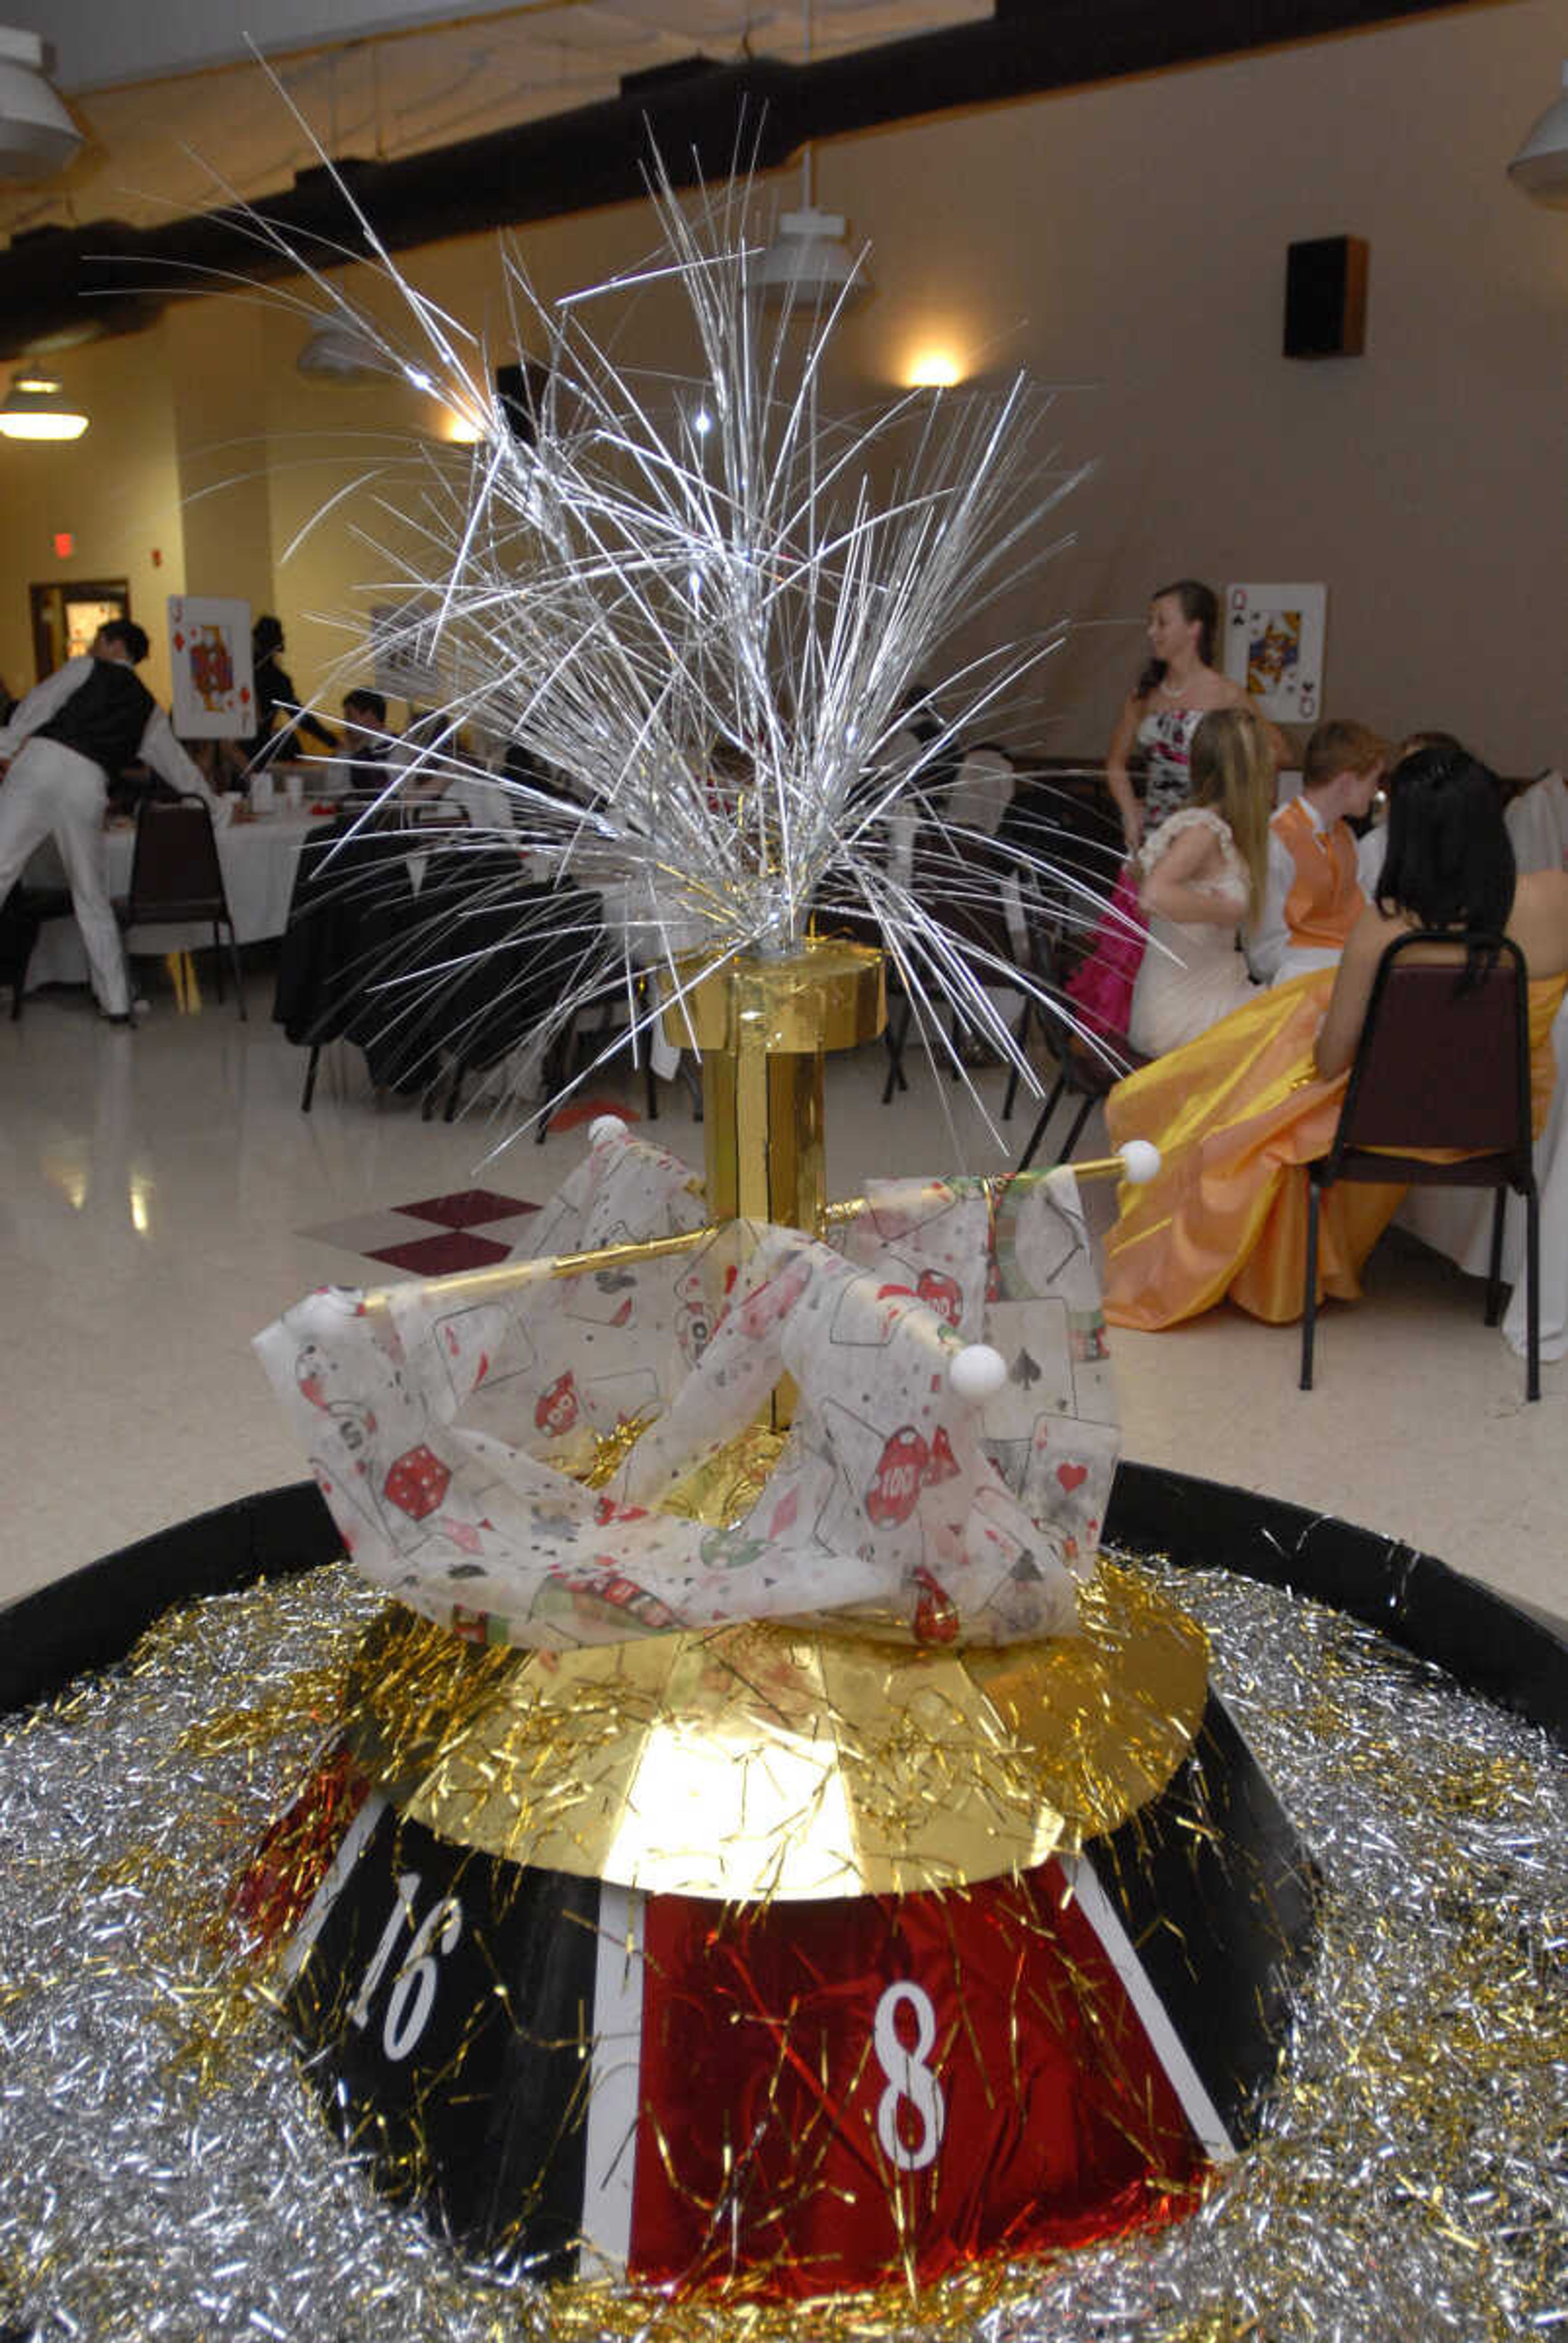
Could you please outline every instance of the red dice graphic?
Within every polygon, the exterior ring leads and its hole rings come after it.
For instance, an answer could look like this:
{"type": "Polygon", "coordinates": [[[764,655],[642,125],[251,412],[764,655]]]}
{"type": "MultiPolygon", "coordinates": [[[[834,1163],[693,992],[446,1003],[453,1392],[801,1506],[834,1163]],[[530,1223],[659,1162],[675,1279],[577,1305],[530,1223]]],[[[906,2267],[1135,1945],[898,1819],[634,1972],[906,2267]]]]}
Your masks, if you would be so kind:
{"type": "Polygon", "coordinates": [[[388,1468],[384,1486],[387,1499],[415,1520],[423,1520],[438,1507],[443,1501],[451,1480],[450,1471],[426,1445],[420,1444],[402,1453],[388,1468]]]}

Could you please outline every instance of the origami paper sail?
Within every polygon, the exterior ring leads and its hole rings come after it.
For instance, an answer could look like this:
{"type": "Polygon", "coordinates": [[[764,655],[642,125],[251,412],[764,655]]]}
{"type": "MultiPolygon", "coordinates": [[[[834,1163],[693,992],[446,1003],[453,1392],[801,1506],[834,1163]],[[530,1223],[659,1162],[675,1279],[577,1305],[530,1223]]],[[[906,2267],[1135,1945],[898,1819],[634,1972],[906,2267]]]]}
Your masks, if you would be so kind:
{"type": "MultiPolygon", "coordinates": [[[[730,1223],[690,1252],[464,1297],[410,1282],[374,1312],[352,1289],[318,1291],[257,1338],[257,1350],[358,1568],[413,1610],[484,1642],[556,1650],[757,1619],[831,1619],[930,1644],[1000,1644],[1072,1630],[1076,1584],[1090,1569],[1119,1446],[1094,1264],[1072,1184],[1059,1174],[1010,1188],[998,1206],[979,1181],[881,1182],[838,1249],[791,1231],[730,1223]],[[722,1463],[786,1373],[798,1387],[794,1423],[769,1472],[719,1522],[690,1519],[682,1484],[722,1463]],[[948,1370],[962,1344],[984,1339],[1003,1353],[1010,1380],[982,1408],[954,1393],[948,1370]]],[[[533,1258],[702,1227],[700,1184],[675,1157],[618,1134],[600,1141],[529,1232],[533,1258]]]]}

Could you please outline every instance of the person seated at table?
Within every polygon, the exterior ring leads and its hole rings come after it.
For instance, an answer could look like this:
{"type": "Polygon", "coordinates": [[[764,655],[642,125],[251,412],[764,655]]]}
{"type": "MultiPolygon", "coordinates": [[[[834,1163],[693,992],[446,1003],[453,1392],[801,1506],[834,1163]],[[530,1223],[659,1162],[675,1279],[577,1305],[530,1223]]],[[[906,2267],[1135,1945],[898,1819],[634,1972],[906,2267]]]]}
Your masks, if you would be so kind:
{"type": "MultiPolygon", "coordinates": [[[[1136,1072],[1111,1091],[1106,1114],[1113,1145],[1143,1137],[1161,1148],[1161,1170],[1145,1188],[1122,1188],[1120,1218],[1106,1244],[1106,1316],[1115,1323],[1153,1331],[1179,1323],[1228,1298],[1270,1323],[1300,1316],[1304,1272],[1308,1163],[1329,1150],[1382,953],[1392,940],[1422,927],[1452,931],[1454,944],[1432,948],[1463,972],[1479,959],[1473,937],[1500,930],[1521,946],[1530,974],[1529,1002],[1536,1120],[1543,1120],[1553,1083],[1550,1028],[1568,976],[1568,872],[1516,873],[1494,774],[1464,751],[1421,750],[1402,764],[1392,801],[1383,883],[1352,930],[1337,970],[1312,972],[1263,993],[1193,1043],[1136,1072]]],[[[1401,1186],[1340,1182],[1324,1192],[1320,1221],[1320,1292],[1353,1300],[1362,1263],[1405,1192],[1401,1186]]]]}
{"type": "Polygon", "coordinates": [[[256,619],[252,631],[256,730],[243,744],[247,769],[288,759],[298,753],[301,736],[309,736],[329,753],[338,749],[337,737],[309,710],[301,710],[293,681],[282,666],[280,656],[286,646],[283,627],[276,616],[266,613],[256,619]],[[286,719],[279,729],[274,728],[280,711],[286,719]]]}
{"type": "Polygon", "coordinates": [[[98,628],[88,654],[69,659],[23,699],[0,733],[0,902],[4,901],[35,849],[52,835],[64,866],[100,1013],[116,1024],[130,1023],[131,999],[121,937],[108,897],[103,830],[111,778],[139,759],[177,790],[199,794],[220,823],[229,812],[175,738],[167,717],[135,672],[151,648],[143,628],[129,619],[114,619],[98,628]]]}
{"type": "Polygon", "coordinates": [[[1367,901],[1359,875],[1357,836],[1350,823],[1367,819],[1390,756],[1387,744],[1364,725],[1352,719],[1330,719],[1312,731],[1303,759],[1302,792],[1273,813],[1269,830],[1267,879],[1262,912],[1247,950],[1254,972],[1262,982],[1281,982],[1311,970],[1333,966],[1367,901]]]}
{"type": "Polygon", "coordinates": [[[327,769],[327,790],[363,807],[379,799],[403,769],[406,756],[399,737],[387,729],[387,701],[379,692],[365,688],[351,689],[341,701],[344,728],[342,752],[333,759],[327,769]]]}
{"type": "Polygon", "coordinates": [[[1388,811],[1398,774],[1406,761],[1421,749],[1440,749],[1456,756],[1468,754],[1459,738],[1444,729],[1426,729],[1407,734],[1390,753],[1382,787],[1374,798],[1372,823],[1357,843],[1358,875],[1362,892],[1369,901],[1374,900],[1379,890],[1386,853],[1388,811]]]}
{"type": "Polygon", "coordinates": [[[1240,1006],[1253,990],[1246,959],[1237,947],[1238,931],[1251,925],[1262,899],[1268,821],[1273,789],[1273,751],[1266,726],[1251,708],[1243,705],[1211,711],[1195,727],[1191,746],[1191,801],[1150,831],[1134,861],[1140,876],[1139,905],[1149,922],[1149,946],[1138,969],[1128,1026],[1128,1041],[1142,1055],[1153,1057],[1190,1041],[1240,1006]]]}

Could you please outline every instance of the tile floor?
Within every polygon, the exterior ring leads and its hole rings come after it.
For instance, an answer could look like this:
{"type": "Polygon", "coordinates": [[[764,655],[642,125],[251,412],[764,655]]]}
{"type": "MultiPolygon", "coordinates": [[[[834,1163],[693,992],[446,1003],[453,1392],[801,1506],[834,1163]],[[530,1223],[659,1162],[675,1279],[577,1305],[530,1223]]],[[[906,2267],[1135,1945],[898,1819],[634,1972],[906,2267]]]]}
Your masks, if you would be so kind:
{"type": "MultiPolygon", "coordinates": [[[[422,1122],[412,1101],[375,1102],[357,1055],[328,1052],[310,1116],[297,1111],[304,1061],[269,1021],[271,975],[248,977],[249,1023],[212,1002],[184,1014],[166,990],[136,1035],[102,1026],[79,991],[35,995],[19,1022],[0,1021],[0,1291],[5,1295],[0,1386],[7,1499],[0,1537],[0,1601],[196,1511],[303,1474],[248,1348],[250,1335],[315,1282],[371,1281],[385,1269],[437,1271],[467,1246],[504,1245],[581,1153],[586,1113],[538,1147],[478,1106],[451,1125],[422,1122]]],[[[1320,1336],[1319,1389],[1297,1393],[1295,1336],[1223,1311],[1169,1334],[1117,1336],[1127,1455],[1275,1493],[1410,1540],[1507,1592],[1565,1614],[1563,1523],[1568,1513],[1568,1366],[1545,1366],[1541,1403],[1524,1404],[1523,1366],[1482,1321],[1480,1288],[1441,1261],[1395,1239],[1374,1255],[1365,1304],[1328,1310],[1320,1336]]],[[[829,1184],[842,1195],[879,1170],[1004,1169],[1030,1128],[1025,1108],[1000,1144],[952,1088],[915,1066],[909,1095],[881,1109],[879,1051],[829,1064],[829,1184]]],[[[701,1140],[683,1089],[665,1085],[658,1136],[700,1163],[701,1140]]],[[[641,1077],[608,1082],[596,1074],[595,1092],[639,1109],[641,1077]]],[[[985,1075],[981,1091],[998,1111],[1001,1078],[985,1075]]]]}

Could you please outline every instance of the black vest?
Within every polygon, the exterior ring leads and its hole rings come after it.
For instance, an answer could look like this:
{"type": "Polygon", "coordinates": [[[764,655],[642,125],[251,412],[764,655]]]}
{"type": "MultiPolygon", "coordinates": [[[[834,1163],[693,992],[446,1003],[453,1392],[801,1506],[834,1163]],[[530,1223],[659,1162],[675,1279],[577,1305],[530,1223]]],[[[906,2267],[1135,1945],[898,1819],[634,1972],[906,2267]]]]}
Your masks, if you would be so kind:
{"type": "Polygon", "coordinates": [[[128,664],[94,658],[91,673],[49,720],[38,727],[35,737],[55,740],[97,764],[111,780],[136,759],[144,732],[157,703],[128,664]]]}

